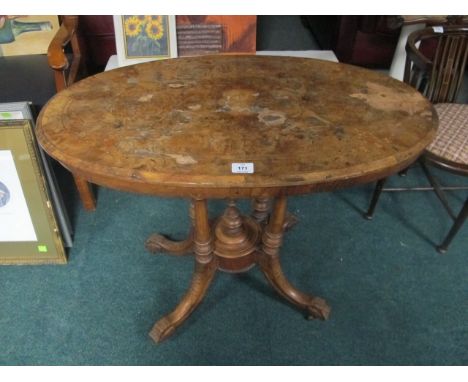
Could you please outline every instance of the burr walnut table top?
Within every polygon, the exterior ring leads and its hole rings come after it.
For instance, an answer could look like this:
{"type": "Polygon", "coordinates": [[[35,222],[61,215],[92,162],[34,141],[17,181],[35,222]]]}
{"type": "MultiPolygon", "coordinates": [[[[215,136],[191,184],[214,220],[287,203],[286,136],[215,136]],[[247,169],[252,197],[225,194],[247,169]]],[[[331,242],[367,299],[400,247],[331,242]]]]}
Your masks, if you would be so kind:
{"type": "Polygon", "coordinates": [[[376,180],[399,170],[413,161],[433,139],[437,125],[437,119],[430,103],[412,88],[383,74],[347,65],[303,58],[256,56],[204,56],[152,62],[118,69],[86,78],[56,95],[44,108],[39,116],[37,134],[39,142],[49,154],[75,173],[95,183],[123,190],[164,195],[199,197],[233,197],[272,196],[331,189],[376,180]],[[231,163],[254,163],[254,174],[231,174],[231,163]]]}

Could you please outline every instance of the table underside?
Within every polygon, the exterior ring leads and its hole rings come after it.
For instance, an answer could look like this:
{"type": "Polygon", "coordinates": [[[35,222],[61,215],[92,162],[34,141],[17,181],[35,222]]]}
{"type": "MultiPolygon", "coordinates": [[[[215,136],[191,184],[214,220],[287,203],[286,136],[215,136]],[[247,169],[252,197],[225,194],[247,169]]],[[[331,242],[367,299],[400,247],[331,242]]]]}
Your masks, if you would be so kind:
{"type": "Polygon", "coordinates": [[[279,253],[285,231],[297,222],[296,218],[286,211],[286,196],[275,198],[270,214],[270,198],[258,198],[254,200],[252,216],[242,216],[236,206],[234,201],[230,200],[224,214],[213,222],[208,219],[207,199],[193,199],[190,210],[192,227],[187,239],[179,242],[172,241],[159,234],[154,234],[146,241],[146,248],[153,253],[163,251],[177,256],[191,254],[195,256],[195,270],[188,290],[174,310],[156,322],[150,333],[152,340],[159,342],[170,336],[189,316],[203,299],[212,281],[217,270],[236,273],[247,271],[257,263],[273,288],[288,301],[306,312],[308,318],[327,319],[331,309],[323,299],[299,291],[285,278],[281,267],[279,253]]]}

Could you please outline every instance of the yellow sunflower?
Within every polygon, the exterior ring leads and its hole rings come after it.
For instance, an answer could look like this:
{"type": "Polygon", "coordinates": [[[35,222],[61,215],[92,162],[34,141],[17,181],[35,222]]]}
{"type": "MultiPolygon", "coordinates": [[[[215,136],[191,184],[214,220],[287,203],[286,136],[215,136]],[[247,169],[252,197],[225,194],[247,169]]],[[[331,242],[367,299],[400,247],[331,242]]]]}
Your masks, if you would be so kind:
{"type": "Polygon", "coordinates": [[[148,37],[154,40],[158,40],[162,38],[164,33],[164,29],[161,23],[156,21],[151,21],[153,22],[148,22],[146,26],[146,33],[148,37]]]}
{"type": "Polygon", "coordinates": [[[152,16],[146,16],[146,20],[149,22],[158,22],[162,24],[163,20],[163,16],[159,15],[154,15],[152,16]]]}
{"type": "Polygon", "coordinates": [[[125,34],[130,37],[134,37],[138,35],[141,31],[142,24],[141,23],[137,16],[133,16],[128,18],[125,20],[125,34]]]}

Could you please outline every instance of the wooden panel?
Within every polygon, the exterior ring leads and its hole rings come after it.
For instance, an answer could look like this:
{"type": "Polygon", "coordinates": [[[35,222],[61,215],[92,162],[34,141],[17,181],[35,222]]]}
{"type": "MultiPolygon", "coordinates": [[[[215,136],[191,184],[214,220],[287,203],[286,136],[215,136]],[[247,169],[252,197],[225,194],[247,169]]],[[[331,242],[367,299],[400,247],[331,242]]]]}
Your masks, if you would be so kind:
{"type": "Polygon", "coordinates": [[[177,48],[179,56],[187,56],[200,54],[217,53],[222,52],[224,47],[223,42],[224,39],[223,26],[219,24],[190,24],[186,25],[177,25],[177,48]]]}
{"type": "MultiPolygon", "coordinates": [[[[205,25],[219,25],[222,29],[222,48],[218,51],[225,53],[254,53],[256,50],[256,16],[225,16],[210,15],[206,16],[176,16],[177,28],[182,27],[185,31],[187,26],[194,25],[202,26],[205,25]]],[[[182,56],[196,53],[195,49],[191,50],[185,48],[178,52],[182,56]]],[[[194,32],[198,31],[194,27],[194,32]]]]}

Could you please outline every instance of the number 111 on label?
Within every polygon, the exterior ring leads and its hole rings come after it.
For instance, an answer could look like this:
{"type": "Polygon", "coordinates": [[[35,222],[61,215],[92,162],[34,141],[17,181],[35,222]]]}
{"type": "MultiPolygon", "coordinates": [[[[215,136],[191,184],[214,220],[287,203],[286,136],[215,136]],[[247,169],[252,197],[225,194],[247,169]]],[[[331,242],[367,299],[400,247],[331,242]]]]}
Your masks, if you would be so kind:
{"type": "Polygon", "coordinates": [[[232,163],[232,173],[242,173],[253,174],[254,172],[254,163],[232,163]]]}

